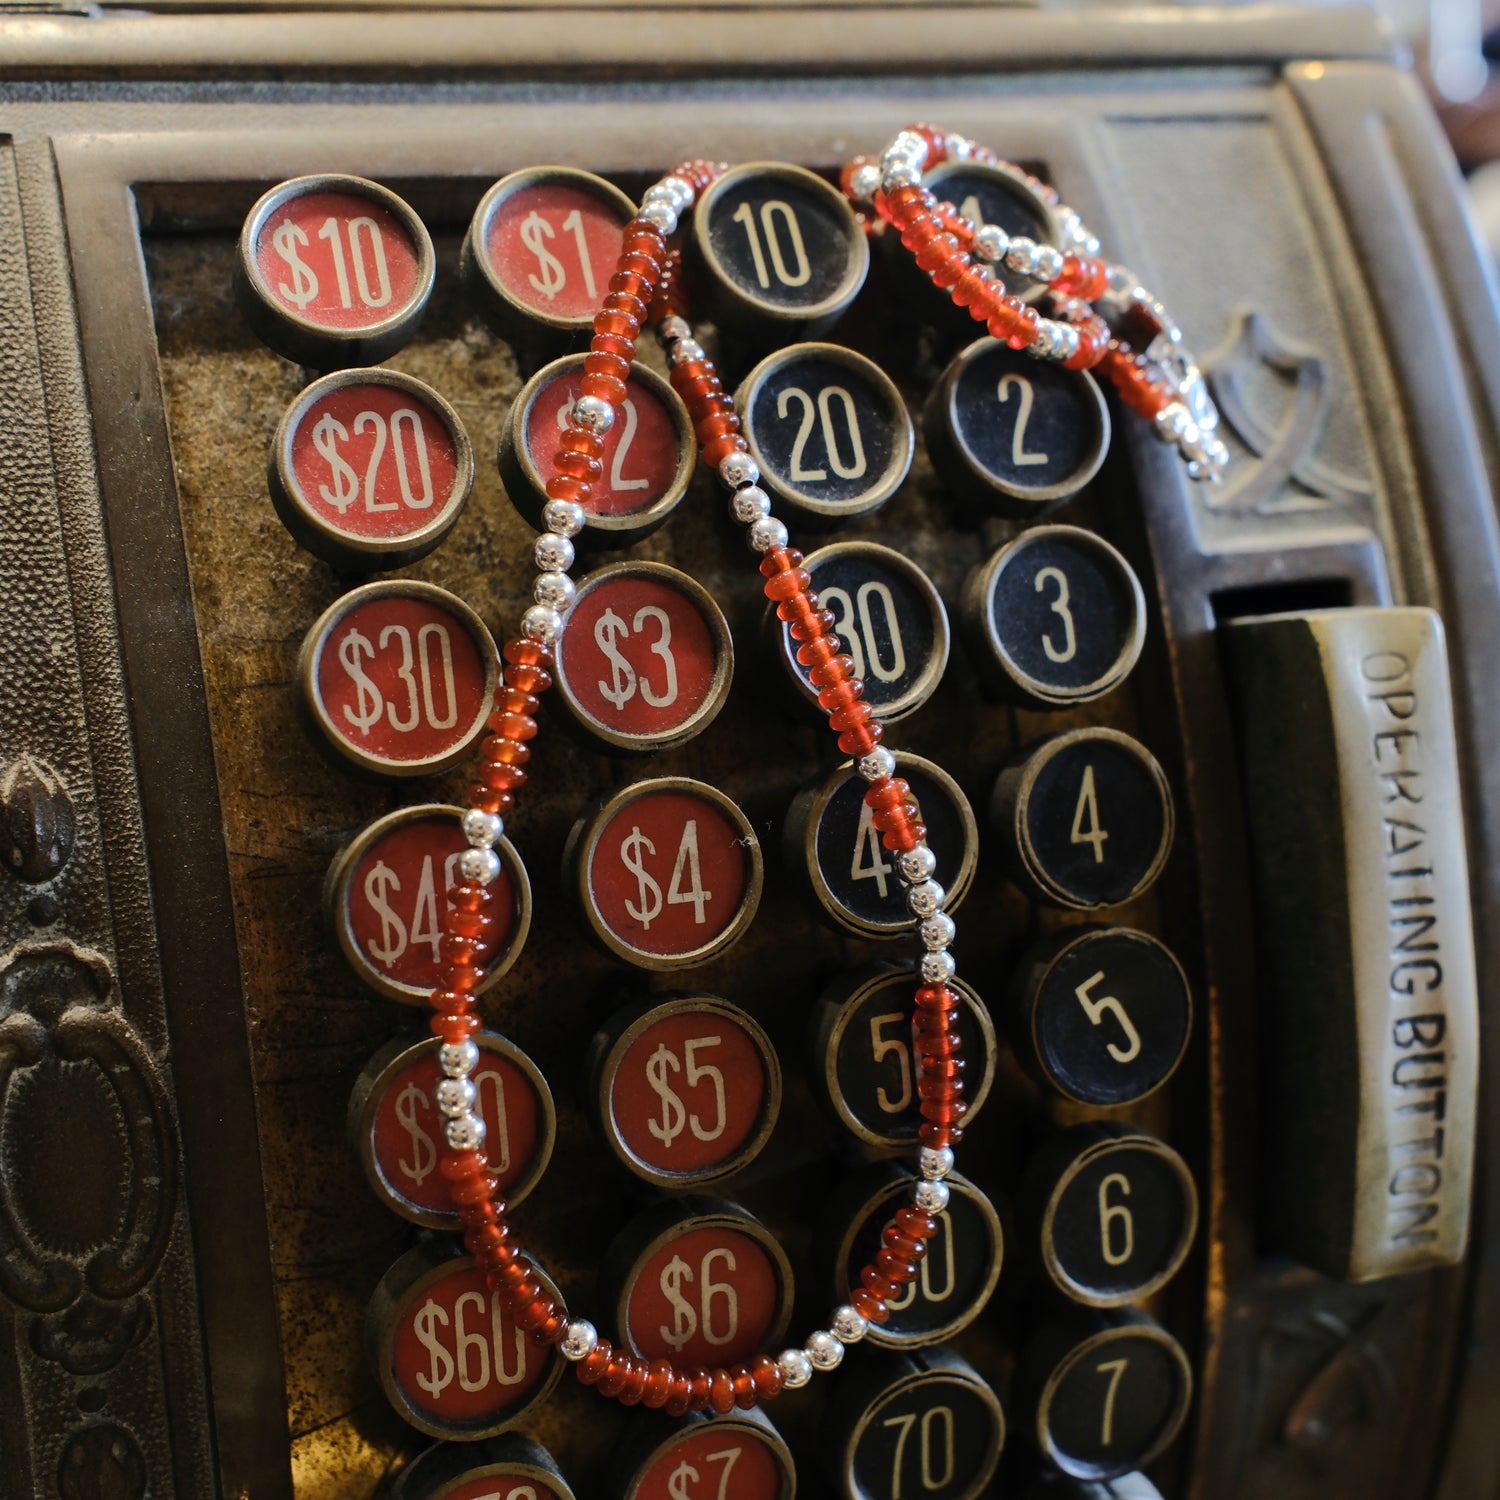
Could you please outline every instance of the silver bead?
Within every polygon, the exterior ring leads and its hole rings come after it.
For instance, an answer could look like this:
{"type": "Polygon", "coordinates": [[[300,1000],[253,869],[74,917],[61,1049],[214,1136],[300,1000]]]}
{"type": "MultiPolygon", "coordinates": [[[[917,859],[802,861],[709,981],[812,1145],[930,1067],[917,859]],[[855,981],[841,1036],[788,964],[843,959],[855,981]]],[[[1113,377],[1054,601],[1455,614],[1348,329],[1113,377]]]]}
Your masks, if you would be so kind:
{"type": "Polygon", "coordinates": [[[925,879],[909,887],[907,894],[907,904],[910,911],[919,918],[930,917],[941,909],[946,893],[939,883],[931,879],[925,879]]]}
{"type": "Polygon", "coordinates": [[[676,231],[678,223],[678,215],[668,202],[657,201],[648,201],[643,204],[637,213],[637,218],[652,224],[658,228],[665,237],[669,237],[676,231]]]}
{"type": "Polygon", "coordinates": [[[582,531],[586,521],[586,514],[583,507],[574,502],[552,499],[543,506],[542,519],[545,530],[570,538],[582,531]]]}
{"type": "Polygon", "coordinates": [[[1175,442],[1192,421],[1191,415],[1185,404],[1179,401],[1171,401],[1160,410],[1155,419],[1155,433],[1164,442],[1175,442]]]}
{"type": "Polygon", "coordinates": [[[908,162],[918,166],[925,165],[928,149],[927,141],[914,131],[901,130],[880,158],[880,165],[882,169],[900,162],[908,162]]]}
{"type": "Polygon", "coordinates": [[[1064,257],[1061,251],[1048,244],[1039,244],[1035,253],[1036,273],[1040,279],[1050,282],[1062,273],[1064,266],[1064,257]]]}
{"type": "Polygon", "coordinates": [[[1079,346],[1079,334],[1078,329],[1069,324],[1060,323],[1058,327],[1057,340],[1059,347],[1058,360],[1063,363],[1077,353],[1079,346]]]}
{"type": "Polygon", "coordinates": [[[555,642],[562,631],[563,621],[558,611],[545,605],[537,604],[528,609],[522,617],[521,632],[527,639],[549,646],[555,642]]]}
{"type": "Polygon", "coordinates": [[[774,548],[786,546],[788,539],[788,534],[785,526],[777,519],[767,516],[756,521],[750,526],[747,536],[748,542],[752,550],[758,553],[764,553],[774,548]]]}
{"type": "Polygon", "coordinates": [[[1007,268],[1020,275],[1031,277],[1036,276],[1036,257],[1039,247],[1036,242],[1026,236],[1016,236],[1011,239],[1010,245],[1005,254],[1004,261],[1007,268]]]}
{"type": "Polygon", "coordinates": [[[898,867],[903,878],[913,883],[925,880],[932,875],[936,867],[936,857],[930,847],[924,843],[902,853],[898,858],[898,867]]]}
{"type": "Polygon", "coordinates": [[[826,1330],[818,1330],[809,1337],[805,1346],[807,1355],[814,1367],[820,1370],[827,1371],[837,1368],[843,1359],[844,1347],[834,1334],[826,1330]]]}
{"type": "Polygon", "coordinates": [[[881,184],[881,175],[878,166],[872,163],[866,163],[855,170],[850,179],[850,190],[856,200],[867,203],[872,201],[881,184]]]}
{"type": "Polygon", "coordinates": [[[534,545],[534,563],[540,569],[546,571],[565,572],[571,567],[575,559],[575,549],[568,537],[552,532],[543,532],[538,536],[534,545]]]}
{"type": "Polygon", "coordinates": [[[643,204],[659,202],[665,203],[676,212],[678,207],[678,195],[665,178],[650,187],[645,193],[642,200],[643,204]]]}
{"type": "Polygon", "coordinates": [[[677,341],[691,337],[692,331],[691,325],[679,315],[671,314],[661,320],[657,327],[658,339],[665,343],[677,341]]]}
{"type": "Polygon", "coordinates": [[[476,1088],[468,1078],[455,1078],[441,1079],[435,1091],[435,1101],[440,1112],[446,1117],[457,1118],[467,1113],[473,1105],[476,1097],[476,1088]]]}
{"type": "Polygon", "coordinates": [[[655,190],[663,190],[671,195],[670,200],[679,215],[693,204],[696,194],[693,185],[685,179],[676,175],[667,175],[655,185],[655,190]]]}
{"type": "Polygon", "coordinates": [[[937,1181],[947,1176],[954,1166],[954,1154],[951,1148],[932,1148],[923,1146],[919,1152],[919,1169],[924,1180],[937,1181]]]}
{"type": "Polygon", "coordinates": [[[468,848],[459,855],[458,871],[465,881],[488,885],[496,879],[500,872],[500,860],[493,850],[488,848],[468,848]]]}
{"type": "Polygon", "coordinates": [[[1053,321],[1045,318],[1038,318],[1033,338],[1026,351],[1039,359],[1056,360],[1059,354],[1058,329],[1059,325],[1053,321]]]}
{"type": "Polygon", "coordinates": [[[764,490],[754,485],[747,485],[734,492],[729,501],[730,513],[735,520],[748,525],[770,514],[770,499],[764,490]]]}
{"type": "Polygon", "coordinates": [[[776,1359],[777,1366],[782,1376],[784,1389],[800,1389],[810,1382],[813,1372],[811,1361],[803,1350],[789,1348],[781,1352],[776,1359]]]}
{"type": "Polygon", "coordinates": [[[503,835],[503,819],[497,814],[488,812],[478,808],[469,808],[463,815],[462,826],[466,841],[473,847],[489,848],[503,835]]]}
{"type": "Polygon", "coordinates": [[[973,242],[975,253],[986,261],[995,262],[1003,258],[1010,244],[1010,236],[1002,227],[991,223],[986,223],[979,226],[974,235],[973,242]]]}
{"type": "Polygon", "coordinates": [[[438,1050],[438,1059],[440,1068],[447,1077],[463,1077],[472,1072],[479,1062],[479,1051],[477,1045],[471,1041],[467,1040],[460,1043],[442,1043],[438,1050]]]}
{"type": "Polygon", "coordinates": [[[902,186],[920,186],[923,176],[917,167],[903,162],[884,170],[882,174],[882,185],[888,193],[902,186]]]}
{"type": "Polygon", "coordinates": [[[449,1121],[445,1128],[445,1140],[450,1149],[461,1152],[476,1150],[483,1144],[486,1132],[484,1122],[478,1117],[471,1113],[449,1121]]]}
{"type": "Polygon", "coordinates": [[[925,948],[932,950],[944,949],[953,941],[956,931],[953,919],[944,912],[939,912],[922,922],[919,930],[921,939],[925,948]]]}
{"type": "Polygon", "coordinates": [[[615,411],[612,404],[602,398],[590,395],[577,396],[569,409],[568,418],[570,426],[602,435],[611,430],[615,420],[615,411]]]}
{"type": "Polygon", "coordinates": [[[685,336],[676,342],[671,351],[671,360],[674,365],[689,362],[706,360],[707,355],[701,344],[692,336],[685,336]]]}
{"type": "Polygon", "coordinates": [[[857,769],[861,777],[868,782],[880,781],[894,774],[896,763],[893,753],[884,747],[877,746],[875,750],[860,758],[857,764],[857,769]]]}
{"type": "Polygon", "coordinates": [[[559,612],[565,611],[572,603],[576,593],[576,585],[564,572],[548,571],[538,575],[534,583],[534,597],[538,604],[559,612]]]}
{"type": "Polygon", "coordinates": [[[921,977],[924,983],[930,985],[943,985],[952,979],[956,970],[956,965],[951,953],[944,949],[924,952],[919,965],[921,977]]]}
{"type": "Polygon", "coordinates": [[[599,1336],[595,1327],[589,1321],[580,1319],[568,1323],[560,1347],[561,1351],[565,1358],[571,1362],[581,1361],[597,1347],[599,1336]]]}
{"type": "Polygon", "coordinates": [[[913,1186],[912,1197],[915,1205],[928,1213],[939,1214],[947,1208],[950,1197],[950,1190],[946,1182],[939,1179],[924,1179],[913,1186]]]}
{"type": "Polygon", "coordinates": [[[758,484],[761,476],[758,466],[748,453],[742,452],[729,453],[720,463],[718,469],[721,480],[732,489],[737,489],[743,486],[758,484]]]}
{"type": "Polygon", "coordinates": [[[831,1327],[834,1334],[843,1344],[855,1343],[863,1339],[869,1327],[868,1320],[851,1305],[843,1305],[836,1309],[831,1320],[831,1327]]]}

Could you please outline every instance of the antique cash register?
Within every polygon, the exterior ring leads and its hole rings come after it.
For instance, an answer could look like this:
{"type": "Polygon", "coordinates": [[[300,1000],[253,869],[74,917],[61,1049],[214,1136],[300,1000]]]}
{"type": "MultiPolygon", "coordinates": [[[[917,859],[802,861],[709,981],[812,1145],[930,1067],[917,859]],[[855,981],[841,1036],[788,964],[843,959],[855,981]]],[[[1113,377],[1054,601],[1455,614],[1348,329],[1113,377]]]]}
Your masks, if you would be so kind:
{"type": "Polygon", "coordinates": [[[1500,1050],[1486,1006],[1500,988],[1500,540],[1495,509],[1500,323],[1448,149],[1389,35],[1364,11],[750,5],[213,8],[0,6],[0,1324],[0,1496],[138,1500],[1486,1500],[1500,1493],[1500,1050]]]}

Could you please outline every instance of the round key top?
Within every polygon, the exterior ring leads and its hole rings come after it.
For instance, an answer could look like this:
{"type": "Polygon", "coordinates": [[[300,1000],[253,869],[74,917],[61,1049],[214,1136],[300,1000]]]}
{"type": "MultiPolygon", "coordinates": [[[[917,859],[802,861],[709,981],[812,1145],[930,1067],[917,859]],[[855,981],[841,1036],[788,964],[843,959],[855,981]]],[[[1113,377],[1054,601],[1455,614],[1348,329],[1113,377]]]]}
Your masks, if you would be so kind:
{"type": "MultiPolygon", "coordinates": [[[[909,1148],[916,1143],[921,1119],[913,1067],[910,1031],[917,977],[914,970],[874,964],[838,978],[821,995],[813,1017],[811,1079],[845,1127],[866,1146],[887,1149],[909,1148]]],[[[994,1077],[997,1049],[993,1024],[983,1001],[960,979],[949,981],[959,998],[958,1029],[965,1066],[966,1125],[971,1125],[984,1104],[994,1077]]]]}
{"type": "Polygon", "coordinates": [[[937,1500],[975,1500],[985,1493],[998,1464],[1005,1437],[1005,1420],[996,1394],[969,1364],[942,1347],[896,1354],[858,1351],[835,1381],[819,1444],[838,1493],[850,1500],[891,1500],[891,1496],[933,1497],[937,1500]]]}
{"type": "Polygon", "coordinates": [[[425,1451],[402,1471],[390,1489],[389,1500],[574,1500],[574,1494],[550,1453],[539,1444],[519,1434],[508,1433],[481,1443],[439,1443],[425,1451]]]}
{"type": "MultiPolygon", "coordinates": [[[[459,856],[468,846],[460,824],[462,808],[429,803],[397,811],[374,820],[345,847],[332,863],[324,888],[324,908],[339,947],[360,979],[388,998],[423,1007],[440,982],[441,904],[456,881],[459,856]]],[[[531,891],[525,868],[511,843],[503,838],[493,846],[501,864],[500,874],[488,888],[493,898],[486,910],[494,920],[481,949],[483,976],[476,989],[483,994],[511,967],[525,942],[531,919],[531,891]]]]}
{"type": "MultiPolygon", "coordinates": [[[[945,1342],[973,1322],[988,1303],[1001,1273],[1004,1249],[1001,1223],[993,1205],[974,1185],[955,1173],[945,1178],[951,1194],[948,1208],[938,1215],[939,1231],[928,1243],[918,1276],[888,1305],[890,1316],[884,1324],[871,1324],[865,1339],[879,1347],[912,1348],[945,1342]]],[[[835,1296],[844,1302],[859,1284],[854,1278],[883,1249],[882,1232],[896,1210],[910,1201],[913,1179],[895,1163],[885,1163],[846,1179],[829,1202],[824,1216],[837,1248],[833,1256],[835,1296]]]]}
{"type": "Polygon", "coordinates": [[[750,1214],[723,1199],[692,1197],[646,1209],[625,1227],[606,1251],[604,1278],[611,1291],[615,1326],[632,1351],[648,1359],[668,1359],[684,1369],[696,1365],[733,1367],[775,1343],[785,1331],[792,1301],[791,1267],[776,1237],[750,1214]]]}
{"type": "Polygon", "coordinates": [[[1037,1252],[1052,1281],[1073,1300],[1095,1307],[1112,1307],[1146,1299],[1172,1279],[1186,1260],[1196,1232],[1199,1202],[1191,1173],[1179,1155],[1158,1139],[1132,1127],[1094,1122],[1063,1131],[1029,1163],[1021,1198],[1021,1216],[1033,1241],[1027,1253],[1037,1252]]]}
{"type": "Polygon", "coordinates": [[[689,244],[715,322],[727,327],[775,331],[778,341],[822,331],[834,322],[858,293],[869,268],[867,237],[842,194],[828,182],[799,167],[774,163],[748,163],[723,173],[702,196],[693,213],[689,244]]]}
{"type": "Polygon", "coordinates": [[[664,970],[700,964],[738,941],[753,920],[763,885],[763,864],[758,838],[736,803],[714,788],[686,777],[661,777],[633,783],[606,801],[593,816],[576,826],[569,842],[568,859],[585,915],[598,939],[614,954],[642,968],[664,970]]]}
{"type": "Polygon", "coordinates": [[[669,1425],[659,1419],[641,1418],[610,1466],[613,1478],[608,1493],[612,1500],[742,1500],[792,1500],[796,1490],[796,1472],[792,1455],[770,1419],[758,1408],[721,1415],[690,1414],[669,1425]]]}
{"type": "Polygon", "coordinates": [[[870,360],[840,345],[802,342],[779,350],[754,367],[734,395],[749,450],[762,472],[762,483],[776,494],[805,526],[830,527],[871,515],[893,495],[910,469],[914,445],[912,424],[902,398],[891,380],[870,360]]]}
{"type": "Polygon", "coordinates": [[[966,347],[945,371],[924,405],[924,427],[931,456],[941,478],[956,492],[995,514],[1030,519],[1081,489],[1097,473],[1109,444],[1110,421],[1103,397],[1091,375],[1032,358],[988,337],[966,347]]]}
{"type": "Polygon", "coordinates": [[[687,743],[709,725],[727,700],[733,674],[733,645],[728,623],[711,594],[687,574],[659,563],[632,561],[611,565],[580,579],[567,630],[557,647],[557,695],[577,723],[611,748],[644,753],[687,743]]]}
{"type": "MultiPolygon", "coordinates": [[[[365,1323],[366,1348],[381,1385],[392,1405],[408,1423],[430,1436],[466,1441],[490,1437],[511,1427],[552,1391],[564,1362],[553,1346],[539,1344],[514,1325],[472,1258],[454,1243],[428,1242],[404,1254],[382,1278],[371,1301],[365,1323]]],[[[550,1279],[533,1261],[529,1268],[549,1294],[558,1295],[550,1279]]]]}
{"type": "MultiPolygon", "coordinates": [[[[397,1038],[376,1054],[359,1077],[349,1103],[348,1129],[373,1192],[395,1213],[423,1227],[459,1231],[462,1225],[453,1206],[450,1183],[438,1172],[445,1121],[433,1098],[442,1076],[437,1057],[439,1040],[433,1037],[412,1043],[397,1038]]],[[[507,1202],[513,1206],[525,1198],[545,1171],[555,1140],[556,1120],[551,1091],[539,1070],[521,1050],[499,1034],[481,1030],[474,1037],[480,1061],[471,1076],[478,1111],[486,1126],[486,1148],[490,1169],[498,1177],[507,1202]]]]}
{"type": "Polygon", "coordinates": [[[781,1101],[781,1072],[775,1049],[758,1023],[744,1011],[716,997],[696,994],[627,1008],[613,1016],[594,1037],[589,1054],[590,1091],[606,1142],[629,1171],[649,1182],[671,1188],[697,1187],[730,1175],[755,1159],[772,1131],[781,1101]]]}
{"type": "MultiPolygon", "coordinates": [[[[690,417],[681,399],[666,381],[638,362],[632,367],[625,400],[604,440],[601,476],[592,486],[581,540],[602,547],[623,547],[645,538],[665,521],[686,493],[698,455],[690,417]]],[[[584,354],[554,360],[531,378],[512,404],[502,431],[497,454],[499,473],[509,498],[528,522],[540,529],[547,484],[583,374],[584,354]]]]}
{"type": "Polygon", "coordinates": [[[992,824],[1005,840],[1010,873],[1024,887],[1049,904],[1085,910],[1122,903],[1142,894],[1160,874],[1170,847],[1175,822],[1167,779],[1153,756],[1133,738],[1114,730],[1095,728],[1064,732],[1035,743],[1004,769],[996,784],[991,807],[992,824]]]}
{"type": "MultiPolygon", "coordinates": [[[[1040,244],[1061,245],[1060,232],[1052,209],[1023,176],[1002,166],[973,161],[949,160],[924,173],[924,185],[940,199],[952,203],[977,225],[996,224],[1012,237],[1027,237],[1040,244]]],[[[1011,293],[1029,301],[1041,296],[1042,283],[1006,270],[1002,264],[996,267],[997,277],[1011,293]]],[[[930,291],[951,307],[951,299],[928,281],[930,291]]]]}
{"type": "MultiPolygon", "coordinates": [[[[872,542],[848,541],[825,546],[807,557],[804,563],[823,607],[834,612],[836,633],[854,662],[854,674],[865,682],[864,698],[883,721],[890,723],[911,714],[929,698],[941,679],[950,653],[947,611],[931,580],[915,563],[891,548],[872,542]]],[[[797,661],[798,644],[785,623],[776,619],[773,608],[766,617],[776,639],[780,660],[804,699],[815,706],[820,689],[810,681],[809,668],[797,661]]]]}
{"type": "Polygon", "coordinates": [[[279,516],[298,543],[336,568],[353,571],[385,570],[407,565],[433,551],[453,527],[470,494],[474,470],[472,448],[454,409],[422,381],[393,370],[376,368],[336,372],[310,384],[289,408],[276,431],[268,473],[270,494],[279,516]]]}
{"type": "Polygon", "coordinates": [[[416,333],[434,284],[435,258],[432,243],[419,217],[401,198],[378,184],[353,176],[313,175],[286,181],[263,195],[249,212],[242,230],[235,270],[235,293],[245,317],[263,341],[286,358],[323,370],[378,363],[402,348],[416,333]]]}
{"type": "Polygon", "coordinates": [[[549,344],[555,349],[586,346],[593,320],[616,268],[624,227],[635,211],[627,195],[593,173],[569,167],[545,166],[515,171],[491,186],[477,208],[462,247],[460,267],[465,289],[488,321],[502,334],[533,344],[549,344]]]}
{"type": "Polygon", "coordinates": [[[1138,659],[1145,637],[1145,597],[1134,571],[1113,547],[1092,533],[1071,526],[1045,525],[1030,529],[1000,549],[971,574],[964,590],[963,621],[982,680],[991,691],[1042,710],[1091,702],[1121,684],[1138,659]]]}
{"type": "Polygon", "coordinates": [[[1105,1480],[1146,1466],[1170,1444],[1185,1420],[1192,1394],[1192,1373],[1184,1352],[1173,1337],[1146,1315],[1128,1309],[1087,1314],[1043,1327],[1032,1338],[1022,1356],[1017,1379],[1029,1440],[1064,1473],[1083,1479],[1105,1480]]]}
{"type": "MultiPolygon", "coordinates": [[[[789,869],[804,873],[825,914],[839,925],[866,937],[897,937],[909,933],[914,925],[894,855],[885,848],[864,796],[868,786],[849,762],[828,778],[800,792],[789,812],[784,835],[784,853],[789,869]]],[[[908,782],[937,861],[934,877],[947,891],[945,910],[955,911],[970,887],[977,862],[978,830],[972,809],[958,784],[936,764],[905,752],[896,752],[896,775],[908,782]]]]}
{"type": "Polygon", "coordinates": [[[1172,1075],[1186,1050],[1192,1023],[1192,1000],[1185,974],[1170,950],[1150,935],[1123,927],[1071,928],[1045,939],[1021,957],[1008,1005],[1018,1055],[1056,1092],[1078,1103],[1107,1108],[1133,1103],[1148,1096],[1172,1075]]]}
{"type": "Polygon", "coordinates": [[[392,580],[363,585],[338,598],[310,628],[300,652],[298,674],[307,713],[333,750],[362,770],[382,776],[405,778],[435,774],[465,760],[485,731],[499,677],[499,657],[491,635],[477,615],[457,597],[436,586],[411,580],[392,580]]]}

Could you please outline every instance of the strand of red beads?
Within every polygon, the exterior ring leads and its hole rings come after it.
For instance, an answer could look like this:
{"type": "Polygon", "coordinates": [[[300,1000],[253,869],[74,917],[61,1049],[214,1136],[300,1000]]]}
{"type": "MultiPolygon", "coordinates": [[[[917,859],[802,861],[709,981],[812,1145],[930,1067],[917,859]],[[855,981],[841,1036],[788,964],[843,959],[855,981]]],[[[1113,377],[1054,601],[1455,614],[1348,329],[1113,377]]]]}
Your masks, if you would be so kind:
{"type": "Polygon", "coordinates": [[[664,1408],[669,1414],[750,1407],[841,1363],[844,1348],[888,1316],[888,1305],[915,1276],[949,1195],[945,1182],[965,1109],[951,953],[952,921],[942,910],[944,891],[931,877],[935,864],[907,784],[898,778],[858,679],[780,522],[772,519],[729,398],[682,316],[678,264],[665,247],[681,216],[723,168],[691,161],[648,190],[638,215],[626,225],[619,262],[595,325],[583,379],[554,466],[535,550],[534,602],[503,649],[504,671],[463,825],[467,843],[444,922],[439,983],[430,998],[442,1074],[434,1097],[447,1122],[440,1171],[450,1185],[469,1249],[514,1325],[574,1362],[579,1380],[624,1403],[664,1408]],[[879,1253],[861,1272],[851,1299],[802,1345],[728,1369],[680,1368],[616,1349],[545,1290],[509,1224],[498,1180],[489,1167],[471,1074],[478,1061],[473,993],[479,979],[499,861],[493,850],[526,777],[540,696],[550,687],[553,651],[575,591],[568,575],[592,486],[602,475],[603,440],[623,402],[637,338],[654,307],[676,387],[690,408],[704,457],[732,490],[731,510],[748,524],[750,545],[760,556],[765,591],[788,622],[821,688],[820,700],[846,754],[855,755],[882,838],[896,856],[925,945],[913,1024],[922,1115],[919,1182],[885,1228],[879,1253]]]}
{"type": "Polygon", "coordinates": [[[876,162],[858,157],[845,168],[842,185],[853,204],[869,203],[938,287],[1007,346],[1076,371],[1095,369],[1114,385],[1127,405],[1152,424],[1157,436],[1179,447],[1192,477],[1217,481],[1228,463],[1228,450],[1216,433],[1219,418],[1196,364],[1181,346],[1181,333],[1164,308],[1129,271],[1100,257],[1098,241],[1049,186],[966,138],[925,124],[903,130],[876,162]],[[1050,206],[1068,250],[1007,233],[999,224],[978,224],[923,186],[922,172],[948,159],[976,160],[1011,174],[1050,206]],[[1009,291],[995,275],[996,266],[1046,287],[1053,317],[1047,317],[1009,291]],[[1115,316],[1115,326],[1095,309],[1096,302],[1115,316]]]}

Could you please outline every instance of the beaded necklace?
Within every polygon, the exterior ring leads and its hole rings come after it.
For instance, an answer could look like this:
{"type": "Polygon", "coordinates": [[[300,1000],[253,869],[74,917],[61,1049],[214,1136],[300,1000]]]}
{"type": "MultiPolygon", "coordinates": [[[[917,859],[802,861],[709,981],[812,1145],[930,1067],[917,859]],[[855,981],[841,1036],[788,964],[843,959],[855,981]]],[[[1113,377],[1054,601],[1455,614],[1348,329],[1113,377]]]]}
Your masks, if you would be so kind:
{"type": "MultiPolygon", "coordinates": [[[[832,1370],[914,1279],[950,1196],[946,1182],[966,1111],[950,918],[920,815],[847,655],[765,491],[715,367],[692,334],[678,256],[666,242],[723,166],[689,160],[649,189],[625,232],[553,468],[535,551],[534,602],[503,649],[504,671],[462,825],[466,841],[440,939],[439,987],[429,997],[443,1075],[434,1100],[447,1122],[439,1171],[449,1183],[468,1249],[516,1327],[562,1352],[582,1382],[627,1405],[724,1414],[807,1384],[816,1370],[832,1370]],[[841,752],[855,761],[883,847],[893,854],[922,946],[912,1024],[921,1122],[915,1186],[882,1231],[880,1251],[858,1274],[850,1299],[801,1345],[728,1368],[682,1368],[615,1348],[542,1286],[516,1238],[487,1159],[472,1074],[479,1060],[473,1007],[500,861],[493,848],[526,778],[540,697],[551,685],[554,653],[576,590],[568,574],[593,488],[603,475],[604,438],[622,405],[639,334],[653,324],[706,461],[729,491],[729,508],[759,560],[763,591],[789,630],[841,752]]],[[[900,133],[876,163],[857,158],[844,172],[844,185],[855,205],[869,204],[939,287],[1008,346],[1074,370],[1098,368],[1166,440],[1177,444],[1194,478],[1217,478],[1229,455],[1214,433],[1217,417],[1170,318],[1129,273],[1098,258],[1098,244],[1052,190],[961,137],[921,125],[900,133]],[[922,186],[922,170],[950,157],[983,161],[1018,175],[1055,208],[1075,255],[976,224],[922,186]],[[1043,317],[996,281],[993,265],[1045,283],[1054,317],[1043,317]],[[1138,328],[1149,336],[1141,351],[1126,340],[1138,328]],[[1097,301],[1122,324],[1118,331],[1093,307],[1097,301]]]]}

